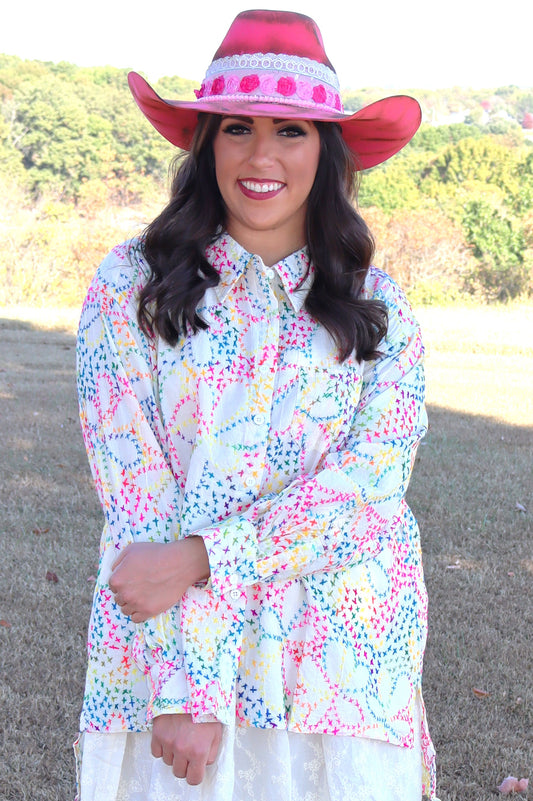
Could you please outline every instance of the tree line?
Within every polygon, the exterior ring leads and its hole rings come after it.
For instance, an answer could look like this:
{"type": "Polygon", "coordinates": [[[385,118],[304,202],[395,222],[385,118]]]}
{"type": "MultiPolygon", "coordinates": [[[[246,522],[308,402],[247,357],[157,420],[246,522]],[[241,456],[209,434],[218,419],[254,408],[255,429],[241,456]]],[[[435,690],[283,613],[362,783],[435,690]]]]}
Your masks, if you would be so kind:
{"type": "MultiPolygon", "coordinates": [[[[0,181],[3,209],[0,227],[1,302],[47,302],[78,303],[98,262],[117,238],[136,234],[166,200],[169,163],[177,151],[157,133],[138,110],[127,88],[127,71],[109,67],[83,68],[71,64],[30,61],[0,54],[0,181]]],[[[504,86],[491,91],[456,90],[410,91],[421,101],[425,121],[410,145],[388,163],[362,174],[358,206],[374,232],[377,247],[376,262],[394,276],[421,302],[443,302],[459,298],[502,300],[533,294],[533,130],[533,90],[504,86]],[[463,122],[452,122],[459,112],[463,122]],[[449,122],[432,125],[436,118],[449,122]]],[[[171,75],[153,85],[163,97],[192,99],[196,83],[171,75]]],[[[387,93],[376,88],[344,95],[345,107],[355,109],[387,93]]]]}

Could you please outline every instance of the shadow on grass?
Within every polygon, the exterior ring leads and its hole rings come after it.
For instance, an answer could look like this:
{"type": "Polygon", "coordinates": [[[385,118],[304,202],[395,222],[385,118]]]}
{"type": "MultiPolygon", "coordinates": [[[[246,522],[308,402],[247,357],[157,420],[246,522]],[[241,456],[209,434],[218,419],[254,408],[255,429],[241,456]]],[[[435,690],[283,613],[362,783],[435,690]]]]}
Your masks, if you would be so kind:
{"type": "MultiPolygon", "coordinates": [[[[505,775],[527,776],[531,769],[532,735],[531,645],[533,556],[531,552],[533,429],[506,425],[487,418],[434,407],[429,409],[431,429],[420,448],[409,497],[421,527],[430,604],[430,629],[424,680],[425,699],[439,763],[439,793],[442,801],[487,801],[505,775]],[[479,698],[474,689],[488,693],[479,698]]],[[[84,647],[102,518],[85,456],[77,415],[74,335],[65,331],[43,331],[29,323],[0,319],[0,414],[4,460],[0,480],[1,513],[0,608],[0,650],[2,729],[0,736],[0,798],[4,801],[73,799],[74,783],[71,743],[75,736],[83,688],[85,657],[84,647]],[[56,573],[57,583],[46,579],[47,571],[56,573]]]]}
{"type": "Polygon", "coordinates": [[[530,776],[533,747],[533,695],[531,682],[533,609],[531,602],[533,567],[531,540],[533,517],[533,427],[511,426],[482,416],[459,413],[437,407],[429,407],[430,429],[419,450],[408,499],[420,523],[430,608],[430,624],[424,676],[424,694],[438,758],[439,794],[442,801],[483,801],[493,798],[496,788],[507,775],[530,776]]]}

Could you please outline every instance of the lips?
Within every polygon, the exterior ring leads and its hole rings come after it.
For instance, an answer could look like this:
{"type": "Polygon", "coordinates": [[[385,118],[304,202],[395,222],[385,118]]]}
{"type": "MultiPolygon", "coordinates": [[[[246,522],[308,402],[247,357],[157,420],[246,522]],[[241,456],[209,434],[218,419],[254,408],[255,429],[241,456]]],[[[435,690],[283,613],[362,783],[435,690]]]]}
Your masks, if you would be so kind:
{"type": "Polygon", "coordinates": [[[260,181],[249,179],[238,180],[238,184],[242,192],[248,197],[256,199],[266,199],[274,196],[280,192],[285,187],[284,183],[277,181],[260,181]]]}

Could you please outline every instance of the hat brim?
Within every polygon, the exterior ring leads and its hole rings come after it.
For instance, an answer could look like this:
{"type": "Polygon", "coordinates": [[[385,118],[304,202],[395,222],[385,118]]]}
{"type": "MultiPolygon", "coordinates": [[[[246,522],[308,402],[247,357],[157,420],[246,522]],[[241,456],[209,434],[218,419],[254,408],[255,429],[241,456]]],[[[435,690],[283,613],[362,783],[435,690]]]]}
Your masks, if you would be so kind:
{"type": "Polygon", "coordinates": [[[410,96],[398,95],[383,98],[351,114],[306,107],[292,103],[268,102],[261,100],[234,98],[203,98],[193,101],[176,101],[162,99],[138,73],[130,72],[128,76],[129,87],[138,106],[145,116],[161,135],[174,145],[185,150],[189,150],[200,111],[223,115],[232,114],[270,117],[274,116],[284,119],[305,119],[315,121],[335,122],[340,125],[345,142],[354,155],[358,169],[367,169],[382,163],[402,149],[413,137],[421,124],[421,110],[418,102],[410,96]]]}

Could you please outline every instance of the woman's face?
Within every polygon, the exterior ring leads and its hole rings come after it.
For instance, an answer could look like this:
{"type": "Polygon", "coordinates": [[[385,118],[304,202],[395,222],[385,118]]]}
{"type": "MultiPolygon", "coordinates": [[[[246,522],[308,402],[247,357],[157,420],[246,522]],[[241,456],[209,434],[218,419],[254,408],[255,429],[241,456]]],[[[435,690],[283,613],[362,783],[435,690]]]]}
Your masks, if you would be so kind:
{"type": "Polygon", "coordinates": [[[320,140],[317,128],[310,121],[238,116],[224,116],[213,144],[217,181],[226,209],[226,225],[229,234],[248,250],[263,256],[263,252],[276,254],[266,258],[278,260],[306,244],[305,221],[308,197],[314,181],[319,161],[320,140]]]}

